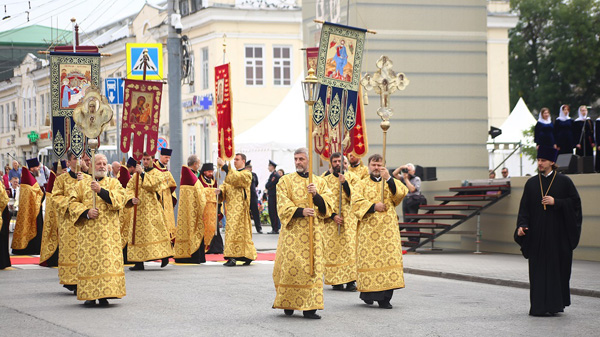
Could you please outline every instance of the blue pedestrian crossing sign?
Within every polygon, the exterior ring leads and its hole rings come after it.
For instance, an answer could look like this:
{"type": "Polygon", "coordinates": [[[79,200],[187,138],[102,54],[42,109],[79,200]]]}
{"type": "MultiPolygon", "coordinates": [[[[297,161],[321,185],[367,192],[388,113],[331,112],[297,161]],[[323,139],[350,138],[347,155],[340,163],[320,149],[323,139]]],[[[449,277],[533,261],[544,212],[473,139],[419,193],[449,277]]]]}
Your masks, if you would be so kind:
{"type": "Polygon", "coordinates": [[[126,43],[127,67],[127,79],[136,79],[140,80],[143,79],[144,66],[143,63],[143,51],[147,49],[149,58],[146,65],[146,80],[163,80],[163,57],[162,44],[158,43],[126,43]]]}
{"type": "Polygon", "coordinates": [[[119,78],[105,78],[105,94],[108,99],[110,104],[123,104],[124,88],[124,83],[123,79],[119,78]]]}

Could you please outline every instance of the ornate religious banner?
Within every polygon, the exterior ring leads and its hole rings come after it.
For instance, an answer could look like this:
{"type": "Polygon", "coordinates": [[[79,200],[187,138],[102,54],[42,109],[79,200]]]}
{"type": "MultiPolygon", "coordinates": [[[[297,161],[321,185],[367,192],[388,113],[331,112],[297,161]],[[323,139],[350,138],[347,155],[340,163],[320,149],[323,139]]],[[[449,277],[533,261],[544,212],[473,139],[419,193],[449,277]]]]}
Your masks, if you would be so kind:
{"type": "Polygon", "coordinates": [[[120,148],[122,152],[127,153],[133,146],[132,157],[137,161],[141,161],[144,151],[153,156],[157,150],[158,128],[159,124],[163,82],[152,81],[134,80],[126,79],[124,87],[124,99],[120,148]]]}
{"type": "Polygon", "coordinates": [[[316,72],[318,60],[319,52],[319,48],[317,47],[309,47],[311,48],[306,48],[306,56],[307,66],[306,70],[308,73],[308,70],[312,68],[316,72]]]}
{"type": "Polygon", "coordinates": [[[215,72],[216,108],[218,127],[218,156],[226,161],[231,160],[235,157],[234,140],[234,131],[232,121],[232,102],[230,82],[230,64],[228,63],[215,67],[215,72]]]}
{"type": "Polygon", "coordinates": [[[358,93],[360,82],[360,74],[366,30],[358,28],[325,22],[322,26],[316,75],[321,85],[318,101],[315,104],[315,110],[313,116],[313,120],[316,126],[315,144],[324,143],[323,150],[319,153],[319,147],[315,146],[316,151],[320,154],[322,158],[327,159],[330,153],[341,151],[345,131],[351,131],[356,124],[356,117],[358,93]],[[328,125],[320,126],[324,120],[328,125]]]}
{"type": "Polygon", "coordinates": [[[368,147],[367,132],[365,120],[365,112],[362,95],[362,86],[360,86],[357,102],[356,117],[354,121],[355,125],[347,134],[347,138],[344,139],[344,154],[349,154],[351,153],[355,156],[360,158],[364,156],[368,153],[368,147]]]}
{"type": "Polygon", "coordinates": [[[81,156],[85,148],[85,136],[76,126],[72,118],[73,111],[85,95],[87,90],[92,86],[100,87],[100,53],[87,53],[57,52],[50,52],[51,105],[53,141],[53,150],[58,159],[63,157],[67,150],[71,149],[77,156],[81,156]]]}

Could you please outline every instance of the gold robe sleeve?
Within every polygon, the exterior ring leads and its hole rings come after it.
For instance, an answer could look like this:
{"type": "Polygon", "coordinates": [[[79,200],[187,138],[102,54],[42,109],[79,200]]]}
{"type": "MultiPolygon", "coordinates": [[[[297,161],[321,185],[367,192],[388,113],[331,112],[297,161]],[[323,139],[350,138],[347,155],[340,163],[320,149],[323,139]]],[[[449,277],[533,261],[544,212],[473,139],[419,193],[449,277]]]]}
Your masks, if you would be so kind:
{"type": "Polygon", "coordinates": [[[233,168],[230,168],[226,176],[225,183],[237,188],[249,188],[252,182],[252,174],[246,170],[238,171],[233,168]]]}
{"type": "Polygon", "coordinates": [[[292,190],[292,185],[293,181],[290,179],[286,180],[280,179],[276,187],[277,191],[276,195],[277,197],[277,206],[278,216],[280,220],[282,226],[287,226],[292,219],[295,212],[298,208],[290,197],[293,195],[292,190]]]}

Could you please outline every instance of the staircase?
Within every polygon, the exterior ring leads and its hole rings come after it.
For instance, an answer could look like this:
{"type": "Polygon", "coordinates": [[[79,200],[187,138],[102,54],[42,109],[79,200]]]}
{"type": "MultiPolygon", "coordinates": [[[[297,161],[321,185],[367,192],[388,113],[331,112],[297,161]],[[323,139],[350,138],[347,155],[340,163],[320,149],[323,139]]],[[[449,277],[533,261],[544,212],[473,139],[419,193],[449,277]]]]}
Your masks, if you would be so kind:
{"type": "Polygon", "coordinates": [[[479,226],[479,218],[477,231],[473,232],[463,231],[455,231],[454,229],[473,217],[478,216],[486,209],[510,194],[510,187],[509,182],[499,185],[490,185],[487,180],[485,184],[449,188],[450,192],[454,192],[456,195],[446,196],[437,196],[433,199],[442,203],[438,204],[421,205],[418,209],[426,211],[425,213],[411,214],[407,214],[406,217],[413,219],[413,222],[400,222],[399,227],[405,229],[401,231],[401,237],[405,239],[413,237],[419,237],[421,242],[417,243],[413,241],[407,240],[402,241],[402,245],[408,248],[407,251],[413,252],[427,244],[431,243],[433,248],[433,242],[440,236],[448,233],[459,234],[469,234],[477,236],[477,252],[479,252],[480,233],[479,226]]]}

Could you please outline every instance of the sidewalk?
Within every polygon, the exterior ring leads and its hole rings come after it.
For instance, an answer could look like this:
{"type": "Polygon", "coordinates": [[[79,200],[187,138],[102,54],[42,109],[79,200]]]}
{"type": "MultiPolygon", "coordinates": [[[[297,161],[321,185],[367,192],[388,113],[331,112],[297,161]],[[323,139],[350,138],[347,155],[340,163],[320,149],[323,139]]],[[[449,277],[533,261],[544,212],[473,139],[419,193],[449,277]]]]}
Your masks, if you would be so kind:
{"type": "MultiPolygon", "coordinates": [[[[528,262],[520,255],[493,253],[475,254],[471,252],[445,249],[440,251],[421,250],[416,253],[404,254],[404,269],[406,273],[468,281],[524,288],[529,288],[528,269],[528,262]]],[[[571,282],[571,294],[576,295],[596,297],[600,298],[600,262],[574,260],[572,269],[571,282]]],[[[268,234],[258,234],[254,233],[253,239],[258,252],[276,252],[278,235],[268,234]]],[[[270,226],[264,226],[263,233],[271,230],[270,226]]]]}

